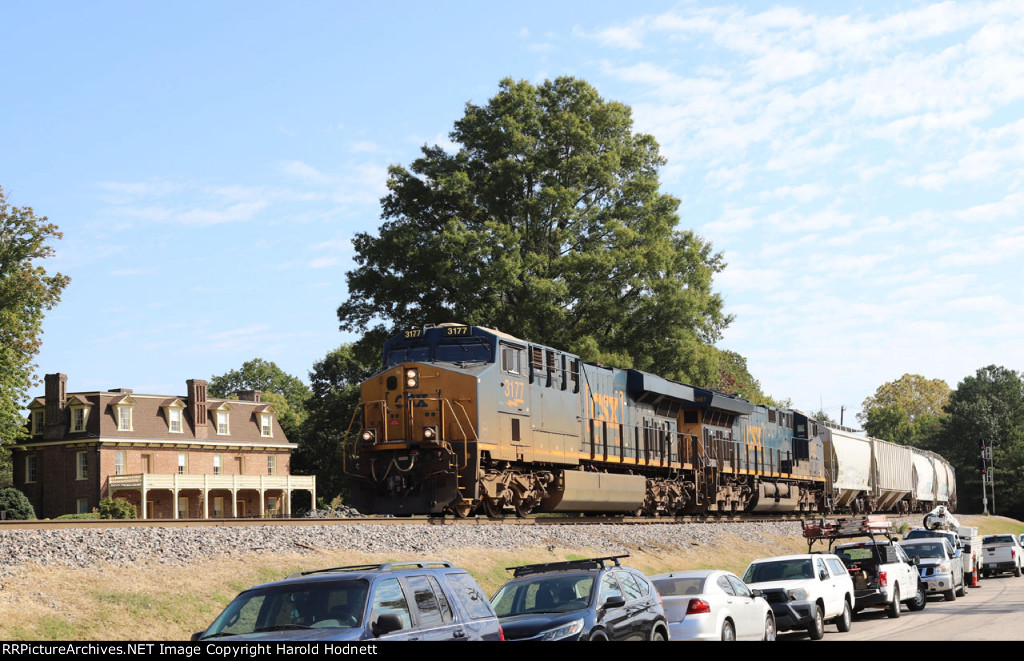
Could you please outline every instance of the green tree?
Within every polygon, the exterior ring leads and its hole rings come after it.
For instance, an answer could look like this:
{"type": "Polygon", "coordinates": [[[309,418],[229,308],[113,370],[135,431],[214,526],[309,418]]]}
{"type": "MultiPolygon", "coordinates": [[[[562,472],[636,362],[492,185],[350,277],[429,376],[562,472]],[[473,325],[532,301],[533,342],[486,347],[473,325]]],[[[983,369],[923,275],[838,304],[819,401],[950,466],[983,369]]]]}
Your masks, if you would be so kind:
{"type": "Polygon", "coordinates": [[[19,490],[12,487],[0,489],[0,511],[3,511],[5,519],[20,520],[28,520],[36,518],[34,509],[26,496],[19,490]]]}
{"type": "Polygon", "coordinates": [[[459,149],[454,153],[426,145],[411,167],[391,166],[378,235],[359,233],[354,240],[357,268],[348,273],[349,298],[338,309],[341,330],[366,333],[357,348],[362,362],[373,362],[384,338],[397,329],[450,321],[495,327],[513,335],[578,353],[586,359],[656,372],[669,378],[705,384],[716,380],[720,359],[712,344],[732,319],[723,313],[721,296],[712,292],[712,277],[726,265],[710,244],[690,231],[677,229],[679,199],[659,192],[658,169],[665,163],[654,137],[634,132],[630,107],[604,99],[585,81],[564,77],[535,86],[527,81],[502,80],[498,94],[484,106],[469,104],[449,135],[459,149]]]}
{"type": "MultiPolygon", "coordinates": [[[[328,353],[322,360],[315,363],[309,375],[312,393],[307,403],[308,413],[299,435],[300,446],[292,457],[292,473],[297,474],[313,474],[317,476],[317,491],[327,500],[346,491],[346,483],[342,454],[342,441],[348,431],[360,401],[360,383],[377,370],[377,364],[366,365],[357,358],[352,345],[345,344],[328,353]]],[[[360,421],[356,418],[353,433],[358,433],[360,421]]]]}
{"type": "MultiPolygon", "coordinates": [[[[71,279],[59,273],[50,276],[40,262],[55,255],[49,241],[63,238],[57,226],[44,217],[37,217],[31,207],[11,207],[0,187],[0,443],[9,443],[24,437],[26,433],[21,407],[28,400],[28,389],[39,382],[34,377],[34,359],[40,348],[44,314],[60,301],[60,295],[71,279]]],[[[5,456],[3,463],[8,463],[10,458],[5,456]]]]}
{"type": "Polygon", "coordinates": [[[1007,368],[991,365],[977,370],[976,375],[965,378],[951,394],[945,410],[949,416],[944,420],[941,438],[936,449],[953,464],[957,472],[959,501],[963,510],[982,512],[979,464],[981,443],[993,447],[996,497],[996,509],[998,513],[1019,518],[1024,517],[1024,383],[1020,374],[1007,368]]]}
{"type": "Polygon", "coordinates": [[[278,420],[289,440],[298,441],[294,436],[298,433],[306,414],[306,401],[311,393],[309,387],[298,378],[283,371],[273,362],[269,362],[261,358],[255,358],[244,363],[240,370],[232,370],[225,374],[211,377],[208,387],[209,396],[221,398],[235,398],[239,392],[246,390],[261,390],[262,400],[271,403],[277,411],[278,420]]]}
{"type": "Polygon", "coordinates": [[[948,402],[951,391],[948,385],[940,379],[928,379],[923,376],[914,374],[905,374],[898,379],[880,386],[873,395],[864,400],[861,412],[856,415],[868,435],[893,442],[921,447],[927,447],[934,444],[938,426],[937,421],[946,416],[944,408],[948,402]]]}

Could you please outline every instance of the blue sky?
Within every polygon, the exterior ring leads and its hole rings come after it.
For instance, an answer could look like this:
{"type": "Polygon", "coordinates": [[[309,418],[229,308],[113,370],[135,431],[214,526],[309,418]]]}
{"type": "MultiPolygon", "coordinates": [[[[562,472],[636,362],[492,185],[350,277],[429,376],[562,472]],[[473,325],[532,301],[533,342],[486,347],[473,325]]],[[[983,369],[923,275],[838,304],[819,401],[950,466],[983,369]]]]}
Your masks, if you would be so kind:
{"type": "Polygon", "coordinates": [[[342,342],[335,311],[346,296],[345,272],[352,267],[352,235],[378,227],[388,165],[410,163],[424,144],[449,145],[447,135],[467,102],[486,104],[504,76],[538,82],[564,74],[586,79],[606,98],[632,106],[636,130],[655,136],[669,162],[661,174],[662,190],[680,198],[681,227],[693,228],[725,255],[728,266],[715,282],[735,320],[718,346],[742,353],[765,391],[809,412],[822,408],[851,425],[862,401],[882,384],[911,372],[955,384],[985,364],[1024,368],[1021,259],[1024,255],[1024,2],[514,2],[42,2],[0,1],[0,182],[13,206],[31,206],[65,232],[48,267],[72,276],[62,302],[46,319],[38,372],[67,372],[70,391],[131,387],[137,392],[180,394],[188,378],[210,378],[258,356],[305,380],[313,363],[342,342]]]}

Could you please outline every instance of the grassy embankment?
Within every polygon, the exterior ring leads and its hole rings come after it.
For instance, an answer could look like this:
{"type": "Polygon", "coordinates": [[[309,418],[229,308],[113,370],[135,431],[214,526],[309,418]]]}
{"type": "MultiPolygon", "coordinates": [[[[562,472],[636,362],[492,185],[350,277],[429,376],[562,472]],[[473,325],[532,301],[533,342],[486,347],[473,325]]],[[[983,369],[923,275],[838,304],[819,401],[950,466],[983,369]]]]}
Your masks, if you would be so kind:
{"type": "MultiPolygon", "coordinates": [[[[325,567],[411,559],[402,556],[322,550],[315,553],[284,555],[252,555],[217,559],[186,567],[149,564],[144,566],[73,569],[29,565],[9,568],[11,574],[0,576],[0,640],[187,640],[191,633],[205,628],[238,592],[257,583],[278,579],[292,572],[325,567]]],[[[745,539],[725,534],[714,544],[694,544],[688,548],[648,546],[630,551],[629,565],[651,574],[679,569],[720,568],[741,573],[752,558],[807,551],[797,522],[792,537],[745,539]]],[[[546,547],[514,552],[464,548],[433,554],[431,558],[448,560],[470,571],[490,595],[510,576],[504,568],[520,564],[582,558],[596,555],[593,550],[546,547]]],[[[1013,532],[1024,533],[1024,523],[1000,517],[960,516],[961,524],[978,526],[982,534],[1013,532]]]]}

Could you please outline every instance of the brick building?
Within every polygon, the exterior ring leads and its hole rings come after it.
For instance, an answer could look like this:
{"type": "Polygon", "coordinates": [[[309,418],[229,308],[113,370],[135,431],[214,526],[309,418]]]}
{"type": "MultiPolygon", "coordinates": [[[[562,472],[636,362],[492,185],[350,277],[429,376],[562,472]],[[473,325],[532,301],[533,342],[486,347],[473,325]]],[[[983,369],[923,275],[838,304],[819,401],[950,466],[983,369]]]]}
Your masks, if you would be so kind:
{"type": "Polygon", "coordinates": [[[239,400],[207,399],[207,381],[188,380],[186,396],[143,395],[124,388],[100,392],[67,393],[65,374],[50,374],[45,376],[45,394],[28,405],[30,438],[11,446],[15,487],[25,493],[41,519],[69,513],[91,512],[103,498],[124,498],[137,506],[140,518],[219,518],[290,515],[292,492],[307,491],[315,504],[315,476],[290,476],[290,453],[297,447],[286,439],[271,403],[261,402],[260,391],[239,392],[239,400]]]}

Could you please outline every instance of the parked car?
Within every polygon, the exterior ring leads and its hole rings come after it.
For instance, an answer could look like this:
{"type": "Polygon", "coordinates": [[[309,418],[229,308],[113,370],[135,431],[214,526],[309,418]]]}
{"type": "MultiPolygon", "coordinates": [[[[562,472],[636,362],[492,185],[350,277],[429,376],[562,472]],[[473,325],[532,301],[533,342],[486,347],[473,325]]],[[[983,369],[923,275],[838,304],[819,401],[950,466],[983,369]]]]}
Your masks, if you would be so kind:
{"type": "Polygon", "coordinates": [[[629,555],[621,555],[572,561],[528,565],[511,568],[514,578],[502,586],[491,599],[491,603],[500,620],[506,640],[668,640],[669,630],[659,594],[646,576],[637,570],[621,566],[619,560],[629,555]]]}
{"type": "Polygon", "coordinates": [[[674,640],[775,640],[777,631],[774,614],[771,607],[758,590],[752,590],[734,574],[720,570],[693,570],[654,575],[650,578],[661,596],[669,628],[669,639],[674,640]]]}
{"type": "Polygon", "coordinates": [[[218,639],[253,640],[503,640],[500,624],[482,590],[469,574],[447,562],[411,562],[341,567],[294,574],[283,580],[256,586],[240,593],[205,631],[194,634],[192,640],[218,639]]]}
{"type": "Polygon", "coordinates": [[[986,577],[1004,572],[1012,572],[1014,576],[1018,577],[1022,576],[1022,564],[1024,560],[1020,541],[1011,534],[995,534],[986,536],[982,539],[984,559],[984,573],[986,577]]]}
{"type": "Polygon", "coordinates": [[[918,566],[920,578],[929,594],[942,594],[947,601],[953,601],[959,596],[965,596],[966,592],[965,576],[961,551],[953,548],[947,538],[942,537],[902,540],[899,544],[918,566]]]}
{"type": "Polygon", "coordinates": [[[853,582],[839,558],[832,554],[820,554],[814,553],[757,559],[744,572],[743,580],[749,588],[759,590],[771,606],[779,632],[805,628],[812,640],[823,638],[825,622],[834,622],[840,632],[850,631],[854,598],[853,582]]]}

